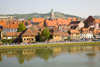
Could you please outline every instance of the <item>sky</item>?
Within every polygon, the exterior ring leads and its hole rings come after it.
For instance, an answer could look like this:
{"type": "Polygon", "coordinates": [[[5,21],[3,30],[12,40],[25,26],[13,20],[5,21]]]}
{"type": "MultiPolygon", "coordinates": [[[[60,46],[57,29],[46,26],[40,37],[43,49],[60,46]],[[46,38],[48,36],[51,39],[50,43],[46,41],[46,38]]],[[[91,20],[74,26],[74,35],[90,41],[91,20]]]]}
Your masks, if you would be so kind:
{"type": "Polygon", "coordinates": [[[54,11],[55,12],[60,12],[65,14],[69,14],[79,16],[83,18],[86,18],[90,15],[94,16],[95,15],[100,15],[100,0],[0,0],[0,14],[20,14],[35,13],[47,13],[51,11],[52,8],[54,11]]]}

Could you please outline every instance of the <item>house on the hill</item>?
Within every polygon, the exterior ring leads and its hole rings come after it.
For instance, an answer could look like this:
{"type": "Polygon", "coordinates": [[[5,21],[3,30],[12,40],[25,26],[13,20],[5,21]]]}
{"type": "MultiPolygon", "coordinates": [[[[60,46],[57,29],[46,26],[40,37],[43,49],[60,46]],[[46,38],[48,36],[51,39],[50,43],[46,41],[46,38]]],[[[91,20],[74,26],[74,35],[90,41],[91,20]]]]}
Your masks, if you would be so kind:
{"type": "Polygon", "coordinates": [[[71,29],[77,29],[80,30],[83,26],[84,28],[84,23],[81,21],[74,21],[70,22],[70,25],[71,29]]]}
{"type": "Polygon", "coordinates": [[[91,16],[90,16],[83,22],[88,25],[86,26],[88,27],[92,27],[93,28],[94,27],[96,29],[100,29],[100,19],[96,19],[91,16]]]}

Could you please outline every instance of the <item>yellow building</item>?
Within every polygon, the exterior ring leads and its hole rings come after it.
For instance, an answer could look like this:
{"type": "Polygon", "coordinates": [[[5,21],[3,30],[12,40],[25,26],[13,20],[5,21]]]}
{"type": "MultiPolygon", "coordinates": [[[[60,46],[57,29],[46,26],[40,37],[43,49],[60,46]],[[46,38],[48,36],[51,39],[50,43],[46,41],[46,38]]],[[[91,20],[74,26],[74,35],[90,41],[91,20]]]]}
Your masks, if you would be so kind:
{"type": "Polygon", "coordinates": [[[80,40],[81,39],[79,30],[75,29],[71,29],[70,32],[71,39],[80,40]]]}
{"type": "Polygon", "coordinates": [[[29,29],[27,29],[20,34],[20,35],[22,39],[23,44],[24,43],[27,42],[36,42],[35,35],[36,37],[38,35],[38,31],[34,31],[29,29]]]}
{"type": "Polygon", "coordinates": [[[49,40],[52,41],[63,41],[69,37],[66,37],[70,35],[66,32],[62,32],[59,30],[51,30],[50,33],[51,31],[51,35],[53,35],[53,39],[49,40]]]}

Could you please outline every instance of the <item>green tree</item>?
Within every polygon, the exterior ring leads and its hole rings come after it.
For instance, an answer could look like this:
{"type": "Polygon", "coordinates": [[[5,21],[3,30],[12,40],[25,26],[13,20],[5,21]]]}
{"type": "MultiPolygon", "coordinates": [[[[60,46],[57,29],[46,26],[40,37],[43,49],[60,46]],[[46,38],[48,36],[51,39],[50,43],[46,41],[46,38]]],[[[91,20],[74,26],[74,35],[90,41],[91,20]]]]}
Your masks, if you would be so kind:
{"type": "Polygon", "coordinates": [[[88,22],[86,22],[85,25],[86,28],[88,26],[88,22]]]}
{"type": "Polygon", "coordinates": [[[41,42],[42,41],[42,37],[40,33],[37,33],[39,34],[35,37],[37,42],[41,42]]]}
{"type": "Polygon", "coordinates": [[[2,39],[1,42],[6,44],[9,43],[9,44],[13,42],[13,39],[2,39]]]}
{"type": "Polygon", "coordinates": [[[35,54],[39,56],[39,57],[44,59],[45,61],[49,61],[48,60],[51,56],[53,54],[53,50],[51,49],[36,49],[36,53],[35,54]]]}
{"type": "Polygon", "coordinates": [[[50,32],[48,28],[46,26],[42,32],[41,31],[41,35],[42,35],[44,39],[48,40],[50,36],[50,32]]]}
{"type": "Polygon", "coordinates": [[[68,37],[67,40],[70,40],[71,38],[72,37],[68,37]]]}
{"type": "Polygon", "coordinates": [[[29,18],[28,21],[32,20],[32,18],[29,18]]]}
{"type": "Polygon", "coordinates": [[[18,32],[23,32],[26,28],[24,24],[22,23],[21,22],[18,26],[18,32]]]}

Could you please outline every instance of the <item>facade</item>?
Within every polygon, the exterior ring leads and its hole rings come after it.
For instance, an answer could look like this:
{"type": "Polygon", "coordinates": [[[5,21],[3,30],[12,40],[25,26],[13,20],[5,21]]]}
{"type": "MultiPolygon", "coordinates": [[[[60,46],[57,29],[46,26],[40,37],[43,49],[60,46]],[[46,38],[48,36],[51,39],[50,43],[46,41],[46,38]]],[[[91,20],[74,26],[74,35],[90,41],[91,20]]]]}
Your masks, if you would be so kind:
{"type": "Polygon", "coordinates": [[[94,17],[90,16],[83,22],[87,24],[88,24],[89,27],[95,27],[95,29],[100,29],[100,19],[92,18],[94,17]]]}
{"type": "Polygon", "coordinates": [[[70,35],[71,39],[80,40],[81,38],[81,34],[80,34],[79,30],[75,29],[76,30],[72,29],[70,31],[70,35]]]}
{"type": "Polygon", "coordinates": [[[50,33],[51,31],[51,35],[53,35],[53,39],[49,40],[52,41],[63,41],[67,39],[69,35],[67,32],[62,32],[59,30],[51,30],[50,33]]]}
{"type": "Polygon", "coordinates": [[[89,23],[89,27],[94,27],[96,29],[100,29],[99,26],[100,28],[99,23],[89,23]]]}
{"type": "Polygon", "coordinates": [[[73,21],[71,22],[70,23],[71,29],[77,29],[80,30],[83,26],[84,28],[84,23],[81,21],[73,21]]]}
{"type": "Polygon", "coordinates": [[[92,39],[93,37],[93,32],[87,28],[82,28],[81,33],[81,37],[84,38],[92,39]]]}
{"type": "Polygon", "coordinates": [[[29,29],[26,29],[26,30],[22,32],[19,36],[22,38],[22,42],[24,43],[31,42],[36,42],[35,36],[39,34],[37,33],[39,32],[35,31],[29,29]]]}
{"type": "Polygon", "coordinates": [[[94,36],[96,39],[100,39],[100,30],[98,29],[94,29],[94,36]]]}
{"type": "Polygon", "coordinates": [[[7,39],[16,39],[21,33],[22,32],[7,32],[7,39]]]}

